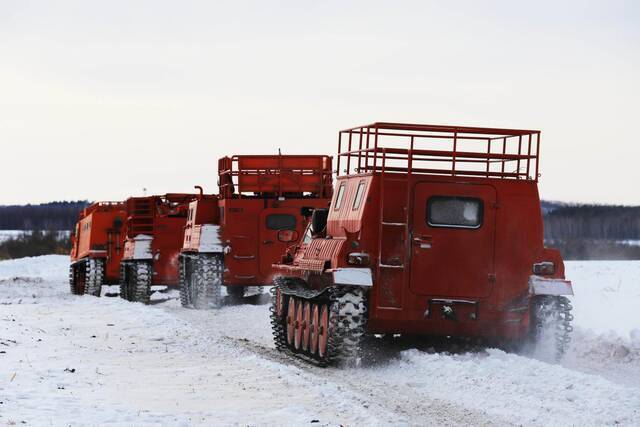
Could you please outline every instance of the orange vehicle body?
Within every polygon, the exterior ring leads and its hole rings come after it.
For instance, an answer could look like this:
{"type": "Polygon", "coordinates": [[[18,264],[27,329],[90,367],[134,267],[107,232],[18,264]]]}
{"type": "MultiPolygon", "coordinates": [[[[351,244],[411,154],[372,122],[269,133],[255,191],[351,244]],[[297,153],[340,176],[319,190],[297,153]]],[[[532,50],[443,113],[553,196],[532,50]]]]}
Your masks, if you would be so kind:
{"type": "Polygon", "coordinates": [[[275,333],[281,328],[288,334],[278,345],[317,358],[310,348],[302,348],[297,337],[305,334],[305,325],[317,326],[309,316],[316,305],[322,309],[332,303],[322,293],[331,288],[358,287],[364,290],[366,305],[366,332],[373,334],[412,334],[478,338],[501,342],[523,339],[530,331],[530,305],[533,295],[572,295],[571,283],[565,280],[563,260],[557,250],[544,248],[543,228],[537,184],[540,131],[381,123],[340,131],[338,167],[346,167],[346,172],[338,177],[324,232],[313,235],[310,228],[302,240],[274,267],[281,278],[289,278],[289,284],[280,286],[273,319],[275,333]]]}
{"type": "Polygon", "coordinates": [[[244,155],[220,158],[219,163],[219,196],[202,196],[191,202],[182,245],[182,251],[185,262],[199,254],[208,253],[218,253],[224,260],[223,286],[242,290],[248,286],[259,286],[270,283],[273,272],[272,266],[291,243],[292,238],[299,236],[304,231],[309,214],[313,209],[327,206],[330,200],[332,188],[332,160],[330,156],[316,155],[244,155]],[[291,230],[289,236],[284,242],[279,235],[280,230],[291,230]]]}
{"type": "Polygon", "coordinates": [[[119,282],[120,262],[123,254],[124,238],[124,224],[126,215],[124,202],[96,202],[81,211],[79,218],[71,237],[72,248],[70,253],[72,274],[71,280],[72,292],[80,294],[84,293],[84,287],[73,289],[74,285],[82,285],[83,281],[77,281],[73,279],[75,269],[90,259],[99,259],[103,269],[102,276],[102,284],[115,284],[119,282]]]}
{"type": "Polygon", "coordinates": [[[183,232],[187,217],[188,204],[197,196],[194,194],[168,193],[170,194],[128,198],[126,202],[127,223],[124,249],[123,262],[144,261],[152,263],[153,269],[150,285],[159,285],[171,287],[177,287],[179,283],[178,262],[178,257],[182,243],[183,232]]]}

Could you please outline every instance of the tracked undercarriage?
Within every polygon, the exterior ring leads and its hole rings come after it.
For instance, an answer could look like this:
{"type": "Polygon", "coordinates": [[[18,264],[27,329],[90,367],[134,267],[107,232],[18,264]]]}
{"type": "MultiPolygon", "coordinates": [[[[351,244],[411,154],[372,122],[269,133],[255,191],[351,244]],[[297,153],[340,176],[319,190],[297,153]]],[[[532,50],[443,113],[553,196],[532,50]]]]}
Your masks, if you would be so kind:
{"type": "Polygon", "coordinates": [[[129,301],[136,302],[141,302],[147,305],[150,301],[152,276],[153,268],[151,261],[123,261],[121,264],[121,274],[120,297],[129,301]]]}
{"type": "Polygon", "coordinates": [[[573,330],[571,323],[573,316],[571,313],[572,307],[568,298],[564,296],[557,296],[546,295],[537,297],[532,301],[531,308],[531,321],[532,323],[531,332],[533,344],[537,346],[541,345],[550,349],[554,352],[554,356],[556,360],[560,360],[565,353],[567,349],[571,339],[570,335],[573,330]]]}
{"type": "Polygon", "coordinates": [[[219,308],[222,303],[221,289],[223,284],[224,264],[224,259],[223,254],[204,254],[190,255],[184,254],[180,256],[180,299],[183,307],[202,309],[219,308]]]}
{"type": "Polygon", "coordinates": [[[83,259],[75,263],[70,266],[70,273],[69,280],[71,293],[75,295],[91,295],[99,297],[101,295],[101,291],[104,280],[104,276],[105,264],[103,259],[87,258],[89,259],[83,259]]]}
{"type": "Polygon", "coordinates": [[[321,366],[336,364],[355,366],[360,364],[363,354],[363,340],[366,330],[367,311],[365,290],[360,287],[351,286],[331,287],[319,293],[297,285],[293,279],[276,278],[272,291],[271,321],[275,344],[277,349],[314,362],[321,366]]]}

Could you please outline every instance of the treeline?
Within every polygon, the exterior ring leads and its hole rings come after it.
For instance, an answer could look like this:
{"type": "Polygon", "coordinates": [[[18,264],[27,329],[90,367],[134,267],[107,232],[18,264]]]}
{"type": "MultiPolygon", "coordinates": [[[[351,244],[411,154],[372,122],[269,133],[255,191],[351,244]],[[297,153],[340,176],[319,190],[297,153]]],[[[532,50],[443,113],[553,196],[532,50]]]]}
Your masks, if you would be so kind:
{"type": "Polygon", "coordinates": [[[0,230],[72,230],[77,220],[79,212],[90,203],[86,201],[63,201],[32,205],[18,205],[0,206],[0,230]]]}
{"type": "Polygon", "coordinates": [[[627,244],[616,241],[606,240],[580,239],[573,239],[569,240],[546,240],[544,245],[560,250],[564,260],[640,260],[640,246],[627,244]]]}
{"type": "Polygon", "coordinates": [[[54,231],[36,231],[30,233],[26,233],[12,239],[0,243],[0,260],[5,259],[11,259],[52,254],[68,254],[71,248],[71,244],[70,237],[65,233],[61,233],[54,231]]]}
{"type": "Polygon", "coordinates": [[[635,207],[608,205],[575,205],[547,202],[543,202],[542,207],[543,212],[545,245],[559,249],[562,253],[564,258],[570,260],[640,260],[640,207],[635,207]]]}
{"type": "MultiPolygon", "coordinates": [[[[541,206],[544,220],[544,235],[546,245],[560,249],[566,259],[640,259],[640,207],[604,205],[577,205],[543,201],[541,206]]],[[[11,206],[0,206],[0,229],[11,230],[72,230],[81,209],[88,205],[88,201],[74,201],[72,202],[55,202],[37,205],[11,206]]],[[[68,253],[70,246],[69,239],[54,232],[42,232],[36,231],[0,244],[0,258],[11,258],[52,253],[68,253]]]]}
{"type": "Polygon", "coordinates": [[[551,209],[547,203],[547,211],[544,217],[544,233],[545,239],[560,239],[564,240],[573,239],[620,240],[640,240],[640,207],[634,207],[603,205],[557,205],[551,209]]]}

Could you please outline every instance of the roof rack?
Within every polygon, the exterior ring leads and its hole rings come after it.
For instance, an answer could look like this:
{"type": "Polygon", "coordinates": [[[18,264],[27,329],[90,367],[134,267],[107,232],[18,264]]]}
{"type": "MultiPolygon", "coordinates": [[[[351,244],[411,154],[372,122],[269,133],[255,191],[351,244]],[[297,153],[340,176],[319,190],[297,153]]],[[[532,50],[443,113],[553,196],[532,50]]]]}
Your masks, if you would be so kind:
{"type": "Polygon", "coordinates": [[[100,212],[120,210],[125,210],[125,203],[121,201],[97,201],[84,208],[80,213],[80,218],[83,218],[94,212],[100,211],[100,212]]]}
{"type": "Polygon", "coordinates": [[[249,194],[272,194],[280,196],[290,193],[309,193],[314,197],[324,198],[331,196],[332,186],[332,157],[324,155],[236,155],[229,157],[224,157],[219,160],[219,188],[221,197],[227,198],[238,197],[249,194]]]}
{"type": "Polygon", "coordinates": [[[392,172],[457,176],[471,176],[504,179],[523,179],[537,182],[539,175],[539,162],[540,130],[528,130],[413,124],[377,122],[372,124],[347,129],[339,132],[337,166],[339,175],[348,175],[352,173],[385,172],[392,172]]]}

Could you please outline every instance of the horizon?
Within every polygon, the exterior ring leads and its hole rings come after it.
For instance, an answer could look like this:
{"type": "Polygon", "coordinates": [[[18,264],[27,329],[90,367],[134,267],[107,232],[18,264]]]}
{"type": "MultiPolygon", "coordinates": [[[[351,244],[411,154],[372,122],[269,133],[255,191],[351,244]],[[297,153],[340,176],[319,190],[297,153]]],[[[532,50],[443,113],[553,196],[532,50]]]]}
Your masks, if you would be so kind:
{"type": "MultiPolygon", "coordinates": [[[[578,206],[611,207],[634,208],[640,207],[640,204],[634,205],[607,203],[588,203],[553,200],[549,200],[540,198],[540,202],[568,206],[578,206]]],[[[15,204],[0,204],[0,208],[5,207],[14,207],[35,206],[58,203],[85,203],[90,204],[107,200],[82,200],[78,199],[76,200],[54,200],[46,202],[15,204]]],[[[109,200],[112,201],[119,201],[117,200],[109,200]]],[[[125,201],[126,199],[120,200],[125,201]]]]}

